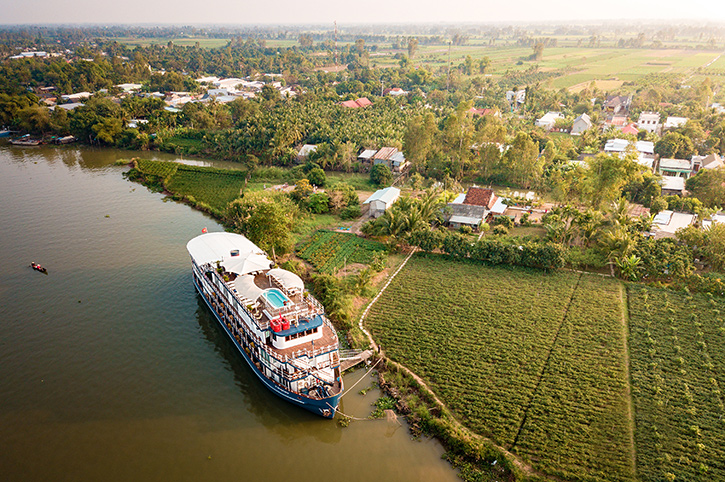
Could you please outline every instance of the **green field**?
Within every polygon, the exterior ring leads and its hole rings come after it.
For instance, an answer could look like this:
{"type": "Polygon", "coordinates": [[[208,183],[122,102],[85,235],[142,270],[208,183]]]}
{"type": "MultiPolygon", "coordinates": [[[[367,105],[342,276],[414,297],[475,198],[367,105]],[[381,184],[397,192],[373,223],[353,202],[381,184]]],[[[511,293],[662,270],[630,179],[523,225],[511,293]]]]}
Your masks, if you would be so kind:
{"type": "Polygon", "coordinates": [[[119,37],[110,39],[126,45],[133,46],[167,45],[170,40],[174,45],[183,46],[193,46],[199,43],[199,46],[203,48],[216,48],[226,46],[230,39],[216,38],[209,38],[203,37],[195,38],[191,37],[187,38],[148,38],[126,37],[119,37]]]}
{"type": "Polygon", "coordinates": [[[611,481],[634,479],[634,466],[631,429],[626,392],[625,342],[618,281],[568,272],[545,274],[535,270],[496,268],[450,261],[442,257],[414,256],[371,310],[368,325],[388,356],[404,364],[420,375],[467,426],[518,454],[542,472],[569,480],[611,481]]]}
{"type": "Polygon", "coordinates": [[[374,259],[375,253],[386,252],[387,248],[381,243],[365,239],[351,234],[320,230],[298,246],[296,252],[298,256],[312,264],[318,272],[326,274],[333,274],[338,270],[346,265],[355,263],[370,264],[374,259]]]}
{"type": "Polygon", "coordinates": [[[143,160],[138,160],[138,170],[147,177],[154,176],[162,179],[164,187],[173,194],[180,197],[185,197],[194,202],[206,204],[216,215],[223,216],[229,203],[238,197],[245,184],[245,172],[238,170],[227,170],[204,167],[190,166],[178,163],[143,160]]]}
{"type": "Polygon", "coordinates": [[[725,479],[725,406],[721,388],[725,383],[725,300],[702,295],[648,288],[640,285],[632,285],[628,288],[631,338],[632,391],[636,410],[636,439],[638,472],[642,480],[712,481],[725,479]]]}

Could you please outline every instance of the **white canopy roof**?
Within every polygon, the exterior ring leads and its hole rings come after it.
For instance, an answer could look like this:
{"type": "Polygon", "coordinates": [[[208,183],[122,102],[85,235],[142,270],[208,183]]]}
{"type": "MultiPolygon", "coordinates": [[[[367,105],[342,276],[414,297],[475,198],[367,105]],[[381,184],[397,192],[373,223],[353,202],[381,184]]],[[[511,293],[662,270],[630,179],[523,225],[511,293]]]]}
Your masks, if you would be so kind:
{"type": "Polygon", "coordinates": [[[265,292],[255,284],[253,275],[245,275],[236,278],[234,281],[234,287],[242,298],[245,298],[251,301],[255,301],[265,292]]]}
{"type": "Polygon", "coordinates": [[[192,239],[187,243],[187,250],[194,261],[199,265],[217,261],[222,262],[233,259],[235,260],[244,259],[252,253],[261,255],[266,258],[266,253],[245,237],[243,235],[223,232],[209,233],[203,234],[192,239]],[[238,251],[238,256],[233,256],[232,251],[238,251]]]}
{"type": "Polygon", "coordinates": [[[227,272],[243,275],[254,272],[266,270],[270,268],[271,262],[265,255],[254,253],[249,253],[246,257],[236,256],[225,259],[221,264],[227,272]]]}
{"type": "Polygon", "coordinates": [[[289,271],[278,268],[268,270],[267,275],[274,277],[278,281],[288,290],[295,290],[304,291],[304,284],[301,278],[295,274],[289,271]]]}

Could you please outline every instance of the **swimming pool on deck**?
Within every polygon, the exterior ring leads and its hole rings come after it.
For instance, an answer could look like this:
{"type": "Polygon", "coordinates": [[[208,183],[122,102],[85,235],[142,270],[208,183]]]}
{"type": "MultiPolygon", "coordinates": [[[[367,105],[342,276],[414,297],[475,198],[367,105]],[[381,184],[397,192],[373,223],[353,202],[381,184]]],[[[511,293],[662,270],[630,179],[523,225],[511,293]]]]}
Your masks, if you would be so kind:
{"type": "Polygon", "coordinates": [[[279,289],[273,288],[265,290],[264,295],[269,304],[274,308],[277,309],[283,308],[285,306],[285,302],[290,302],[290,299],[283,293],[279,289]]]}

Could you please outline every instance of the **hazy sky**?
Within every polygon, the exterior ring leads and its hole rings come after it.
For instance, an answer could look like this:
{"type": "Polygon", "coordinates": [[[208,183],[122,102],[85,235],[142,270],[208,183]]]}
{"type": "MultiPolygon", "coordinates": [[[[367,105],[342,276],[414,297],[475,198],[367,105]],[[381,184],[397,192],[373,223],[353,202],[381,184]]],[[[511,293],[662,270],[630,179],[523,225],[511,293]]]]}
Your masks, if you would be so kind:
{"type": "Polygon", "coordinates": [[[252,0],[213,2],[201,2],[194,0],[61,0],[0,0],[0,23],[163,23],[186,24],[213,23],[239,24],[256,23],[275,24],[308,23],[330,24],[336,19],[338,24],[365,23],[462,22],[478,23],[512,21],[563,20],[567,21],[580,19],[609,20],[665,19],[675,21],[686,19],[696,19],[708,21],[725,21],[725,0],[604,0],[600,1],[546,0],[519,0],[515,1],[495,0],[365,0],[361,1],[329,0],[252,0]]]}

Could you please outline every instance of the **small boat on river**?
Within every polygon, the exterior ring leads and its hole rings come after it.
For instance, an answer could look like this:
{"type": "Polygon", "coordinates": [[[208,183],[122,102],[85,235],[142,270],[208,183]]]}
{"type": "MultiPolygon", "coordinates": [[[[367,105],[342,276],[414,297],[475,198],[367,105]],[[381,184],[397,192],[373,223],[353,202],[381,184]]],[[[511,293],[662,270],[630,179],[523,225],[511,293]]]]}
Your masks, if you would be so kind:
{"type": "Polygon", "coordinates": [[[326,418],[334,418],[343,390],[338,337],[334,328],[325,315],[323,306],[306,291],[302,280],[292,272],[272,267],[272,262],[262,250],[244,236],[232,233],[219,232],[199,235],[188,242],[187,249],[191,257],[194,285],[239,352],[263,384],[276,395],[289,402],[326,418]]]}
{"type": "Polygon", "coordinates": [[[38,139],[31,138],[28,133],[25,135],[18,138],[12,139],[9,141],[12,145],[23,146],[39,146],[42,142],[42,140],[38,139]]]}
{"type": "Polygon", "coordinates": [[[34,262],[31,262],[30,267],[35,270],[45,274],[48,274],[47,269],[41,266],[41,265],[34,262]]]}

